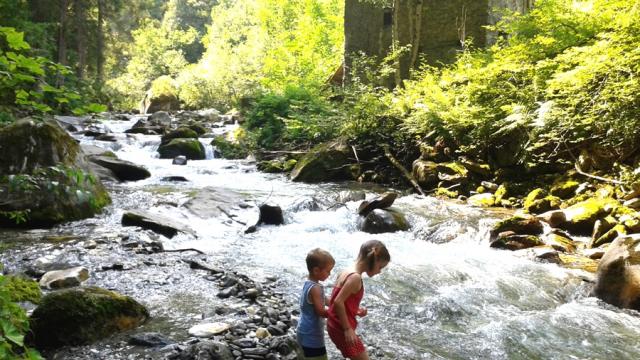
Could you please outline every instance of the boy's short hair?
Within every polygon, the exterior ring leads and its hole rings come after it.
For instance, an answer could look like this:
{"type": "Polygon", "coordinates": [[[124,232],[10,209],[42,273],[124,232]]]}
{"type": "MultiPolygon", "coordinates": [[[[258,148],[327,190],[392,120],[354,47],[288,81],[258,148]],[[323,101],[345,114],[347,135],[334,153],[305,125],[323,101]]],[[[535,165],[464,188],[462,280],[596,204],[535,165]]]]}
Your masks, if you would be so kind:
{"type": "Polygon", "coordinates": [[[307,268],[310,274],[313,268],[317,267],[321,267],[321,268],[330,263],[335,264],[335,261],[331,254],[328,251],[318,248],[312,250],[307,254],[306,261],[307,268]]]}

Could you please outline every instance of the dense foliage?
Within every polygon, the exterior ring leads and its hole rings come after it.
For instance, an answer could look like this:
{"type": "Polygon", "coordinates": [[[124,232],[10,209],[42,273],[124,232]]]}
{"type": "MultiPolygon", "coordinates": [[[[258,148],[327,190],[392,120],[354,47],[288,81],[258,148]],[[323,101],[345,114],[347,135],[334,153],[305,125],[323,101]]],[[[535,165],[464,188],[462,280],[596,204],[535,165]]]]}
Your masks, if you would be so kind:
{"type": "Polygon", "coordinates": [[[30,360],[43,359],[37,351],[26,346],[25,347],[24,338],[29,326],[29,322],[24,310],[14,302],[23,300],[25,299],[15,298],[16,291],[15,290],[16,282],[7,277],[0,274],[0,359],[26,359],[30,360]]]}

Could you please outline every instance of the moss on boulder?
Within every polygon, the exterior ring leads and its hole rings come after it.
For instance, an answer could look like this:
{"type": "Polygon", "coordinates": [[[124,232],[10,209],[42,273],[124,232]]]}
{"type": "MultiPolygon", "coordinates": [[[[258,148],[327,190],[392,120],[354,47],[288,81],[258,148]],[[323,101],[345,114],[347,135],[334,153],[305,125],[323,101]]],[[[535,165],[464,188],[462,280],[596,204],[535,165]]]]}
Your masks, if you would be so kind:
{"type": "Polygon", "coordinates": [[[412,167],[412,175],[421,186],[427,188],[431,188],[435,186],[439,182],[438,175],[437,166],[438,166],[435,162],[418,159],[413,162],[412,167]]]}
{"type": "Polygon", "coordinates": [[[171,159],[177,156],[182,155],[186,157],[190,160],[202,160],[206,158],[205,149],[199,140],[190,138],[186,139],[182,138],[176,138],[162,145],[157,149],[160,154],[160,158],[167,158],[171,159]]]}
{"type": "Polygon", "coordinates": [[[566,181],[562,181],[558,182],[551,187],[550,194],[554,196],[558,197],[562,199],[566,199],[571,197],[575,195],[576,191],[580,185],[577,181],[570,180],[566,181]]]}
{"type": "Polygon", "coordinates": [[[604,217],[615,210],[620,205],[616,200],[609,198],[602,199],[596,198],[592,198],[562,210],[553,210],[537,216],[548,223],[553,227],[557,227],[566,230],[582,235],[591,235],[593,231],[596,220],[604,217]]]}
{"type": "Polygon", "coordinates": [[[493,194],[489,193],[480,193],[482,194],[477,194],[470,196],[467,200],[468,204],[478,207],[491,207],[495,205],[496,204],[496,200],[493,194]]]}
{"type": "Polygon", "coordinates": [[[30,320],[34,343],[38,349],[56,348],[67,345],[77,345],[88,344],[117,332],[133,329],[148,319],[149,313],[146,308],[131,298],[114,292],[94,287],[57,291],[49,294],[42,298],[41,304],[34,310],[30,320]]]}
{"type": "Polygon", "coordinates": [[[4,285],[8,291],[11,297],[11,301],[16,302],[28,301],[34,304],[39,304],[42,297],[42,293],[38,282],[23,276],[9,275],[4,277],[5,281],[4,285]]]}
{"type": "Polygon", "coordinates": [[[545,244],[538,236],[532,235],[501,234],[495,240],[491,242],[490,247],[495,248],[510,250],[520,250],[529,248],[537,246],[541,246],[545,244]]]}
{"type": "Polygon", "coordinates": [[[352,163],[352,150],[344,139],[339,139],[331,142],[318,145],[298,161],[291,173],[291,180],[296,181],[314,183],[328,181],[354,180],[350,166],[352,163]]]}
{"type": "Polygon", "coordinates": [[[161,137],[161,145],[168,144],[171,140],[179,138],[189,139],[190,138],[197,139],[198,135],[195,131],[187,127],[180,127],[172,131],[161,137]]]}
{"type": "Polygon", "coordinates": [[[513,232],[520,235],[524,234],[527,235],[540,235],[543,231],[543,225],[539,220],[532,216],[513,216],[513,217],[502,220],[495,225],[490,232],[491,241],[495,240],[501,232],[513,232]]]}

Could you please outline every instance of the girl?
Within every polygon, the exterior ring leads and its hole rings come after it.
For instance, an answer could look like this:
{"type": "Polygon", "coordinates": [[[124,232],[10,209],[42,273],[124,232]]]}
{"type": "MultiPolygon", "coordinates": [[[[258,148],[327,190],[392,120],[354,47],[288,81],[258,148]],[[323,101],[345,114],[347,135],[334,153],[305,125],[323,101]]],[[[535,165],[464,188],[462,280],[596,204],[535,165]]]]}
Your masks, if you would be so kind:
{"type": "Polygon", "coordinates": [[[359,307],[364,291],[361,274],[365,273],[370,277],[377,275],[390,261],[390,255],[384,244],[377,240],[371,240],[362,244],[353,270],[344,272],[339,276],[332,292],[328,314],[327,330],[331,339],[344,357],[354,360],[368,360],[369,356],[362,342],[355,332],[357,326],[356,315],[362,317],[367,315],[367,309],[359,307]]]}

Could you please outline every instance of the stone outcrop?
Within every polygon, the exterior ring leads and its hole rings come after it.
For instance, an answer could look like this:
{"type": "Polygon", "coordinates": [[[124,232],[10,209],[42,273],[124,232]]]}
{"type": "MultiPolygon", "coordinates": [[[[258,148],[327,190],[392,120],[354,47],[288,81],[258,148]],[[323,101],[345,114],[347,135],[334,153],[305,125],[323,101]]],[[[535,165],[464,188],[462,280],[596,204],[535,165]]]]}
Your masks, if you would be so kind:
{"type": "Polygon", "coordinates": [[[56,348],[67,345],[79,345],[88,344],[117,332],[133,329],[148,319],[149,313],[146,308],[131,298],[114,292],[94,287],[56,291],[46,295],[31,316],[30,323],[33,334],[33,341],[38,349],[56,348]]]}
{"type": "Polygon", "coordinates": [[[611,244],[598,265],[596,285],[593,290],[593,294],[606,302],[619,307],[640,310],[640,235],[626,236],[619,237],[611,244]]]}
{"type": "Polygon", "coordinates": [[[111,201],[109,196],[102,184],[93,173],[76,141],[53,120],[38,121],[26,118],[0,129],[0,196],[0,225],[9,226],[38,227],[47,227],[61,222],[81,219],[93,216],[111,201]]]}
{"type": "Polygon", "coordinates": [[[363,217],[359,217],[358,226],[361,231],[373,234],[387,233],[391,232],[404,231],[408,230],[410,226],[404,214],[391,209],[375,209],[363,217]]]}
{"type": "Polygon", "coordinates": [[[159,146],[158,151],[162,159],[172,159],[178,156],[182,155],[191,160],[202,160],[206,158],[205,147],[196,139],[192,139],[177,138],[159,146]]]}
{"type": "Polygon", "coordinates": [[[314,183],[328,181],[333,181],[352,180],[355,178],[349,169],[352,162],[351,157],[353,156],[352,150],[344,140],[337,140],[328,143],[322,144],[316,147],[309,153],[299,160],[291,173],[291,180],[296,181],[314,183]]]}
{"type": "Polygon", "coordinates": [[[160,215],[153,214],[149,212],[140,210],[132,210],[124,213],[121,222],[123,226],[138,226],[142,228],[150,230],[170,238],[174,237],[179,232],[192,234],[194,232],[185,225],[160,215]]]}

